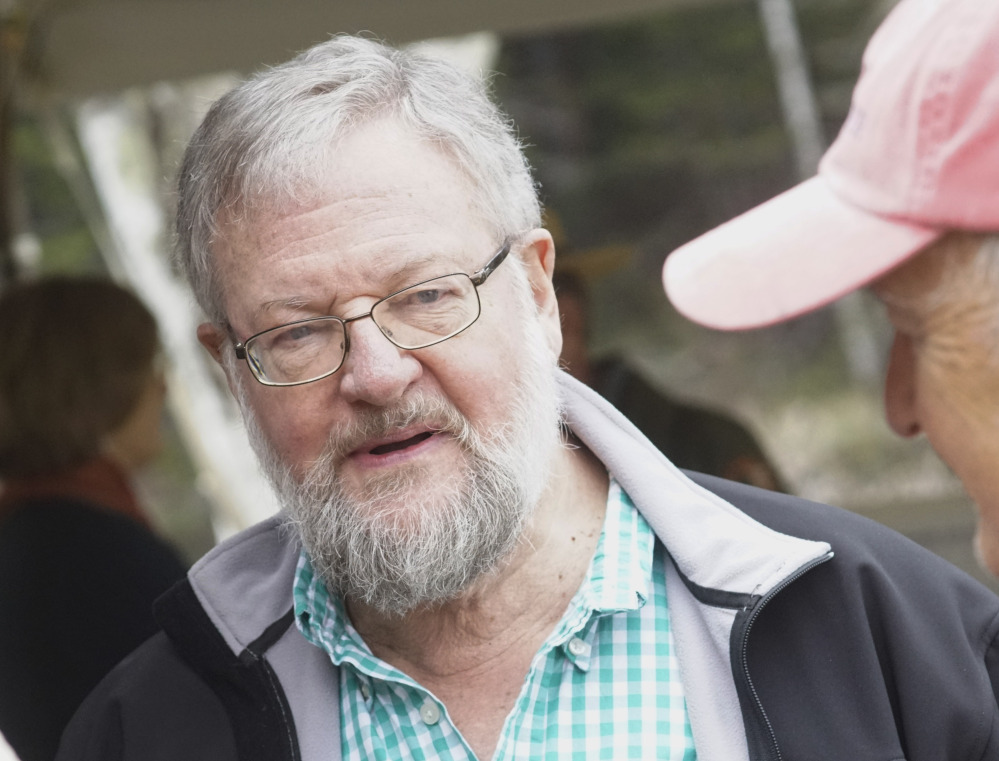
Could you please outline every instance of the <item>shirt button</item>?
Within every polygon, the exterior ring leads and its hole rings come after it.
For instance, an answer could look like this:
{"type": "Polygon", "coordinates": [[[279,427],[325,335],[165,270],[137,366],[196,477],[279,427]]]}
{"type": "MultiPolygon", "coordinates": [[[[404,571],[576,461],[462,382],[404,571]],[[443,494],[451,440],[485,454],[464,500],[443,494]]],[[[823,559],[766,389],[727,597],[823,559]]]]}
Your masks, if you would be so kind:
{"type": "Polygon", "coordinates": [[[371,692],[370,694],[370,689],[366,683],[362,683],[360,687],[360,691],[364,700],[366,701],[370,698],[371,692]]]}
{"type": "Polygon", "coordinates": [[[434,725],[441,719],[441,712],[439,706],[431,698],[427,698],[420,707],[420,716],[424,723],[428,725],[434,725]]]}
{"type": "Polygon", "coordinates": [[[589,650],[589,646],[582,639],[575,637],[568,642],[568,649],[571,655],[578,657],[584,656],[589,650]]]}

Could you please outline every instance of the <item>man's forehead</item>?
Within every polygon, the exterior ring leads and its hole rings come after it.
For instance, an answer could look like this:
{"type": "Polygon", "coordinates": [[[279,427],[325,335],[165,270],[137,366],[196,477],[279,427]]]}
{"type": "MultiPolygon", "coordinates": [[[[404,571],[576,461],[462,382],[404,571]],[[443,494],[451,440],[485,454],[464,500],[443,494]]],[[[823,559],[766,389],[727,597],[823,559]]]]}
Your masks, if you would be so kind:
{"type": "MultiPolygon", "coordinates": [[[[358,215],[347,224],[332,218],[327,207],[281,214],[273,209],[254,219],[249,218],[227,225],[217,242],[216,251],[223,261],[223,269],[240,268],[260,263],[263,258],[282,258],[283,253],[292,258],[304,255],[327,255],[332,261],[340,257],[348,257],[353,266],[376,271],[389,277],[409,271],[446,263],[461,264],[467,254],[478,255],[480,239],[492,239],[489,229],[472,216],[433,218],[416,209],[400,209],[394,213],[358,215]]],[[[346,203],[338,217],[350,217],[350,203],[346,203]]]]}
{"type": "Polygon", "coordinates": [[[352,228],[355,235],[376,237],[390,233],[404,234],[409,230],[419,230],[428,222],[461,224],[464,219],[480,216],[476,209],[472,184],[465,173],[441,150],[391,122],[382,121],[359,128],[344,138],[332,153],[326,154],[328,166],[315,166],[294,183],[271,189],[262,186],[252,196],[238,198],[218,215],[219,243],[237,248],[242,242],[264,247],[291,230],[299,237],[319,236],[329,232],[331,224],[352,228]],[[391,230],[380,229],[390,224],[391,230]]]}

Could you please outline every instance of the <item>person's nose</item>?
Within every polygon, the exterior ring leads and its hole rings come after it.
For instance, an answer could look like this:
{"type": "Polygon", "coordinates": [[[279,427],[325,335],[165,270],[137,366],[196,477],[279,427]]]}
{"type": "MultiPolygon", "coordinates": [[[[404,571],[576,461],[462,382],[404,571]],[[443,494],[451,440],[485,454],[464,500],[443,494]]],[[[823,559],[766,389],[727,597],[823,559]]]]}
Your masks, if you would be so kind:
{"type": "Polygon", "coordinates": [[[891,348],[885,382],[885,413],[888,424],[897,435],[904,437],[911,437],[921,433],[916,401],[917,392],[916,383],[916,358],[911,339],[896,332],[891,348]]]}
{"type": "Polygon", "coordinates": [[[349,402],[364,402],[378,406],[385,406],[397,402],[422,373],[422,363],[409,352],[398,348],[383,335],[371,319],[367,318],[348,323],[347,329],[350,333],[349,351],[340,370],[340,393],[349,402]]]}

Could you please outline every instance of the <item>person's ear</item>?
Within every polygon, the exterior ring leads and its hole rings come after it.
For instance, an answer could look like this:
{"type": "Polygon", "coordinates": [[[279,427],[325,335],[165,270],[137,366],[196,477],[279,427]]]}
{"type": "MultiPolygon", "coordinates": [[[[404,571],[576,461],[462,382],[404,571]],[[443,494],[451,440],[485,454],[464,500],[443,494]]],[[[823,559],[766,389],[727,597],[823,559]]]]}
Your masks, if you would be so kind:
{"type": "MultiPolygon", "coordinates": [[[[197,329],[197,336],[200,343],[220,366],[229,389],[235,398],[240,399],[238,391],[239,379],[233,376],[243,371],[238,367],[233,367],[232,363],[223,361],[223,351],[231,349],[231,338],[227,331],[212,323],[201,323],[197,329]]],[[[243,362],[238,362],[237,365],[243,365],[243,362]]]]}
{"type": "Polygon", "coordinates": [[[529,232],[524,236],[520,245],[520,257],[524,263],[537,311],[550,343],[557,356],[561,350],[561,321],[552,280],[555,264],[555,247],[551,234],[545,229],[539,228],[529,232]]]}
{"type": "Polygon", "coordinates": [[[226,343],[227,337],[226,333],[216,325],[212,323],[201,323],[197,329],[197,336],[199,341],[212,357],[221,365],[222,363],[222,347],[226,343]]]}

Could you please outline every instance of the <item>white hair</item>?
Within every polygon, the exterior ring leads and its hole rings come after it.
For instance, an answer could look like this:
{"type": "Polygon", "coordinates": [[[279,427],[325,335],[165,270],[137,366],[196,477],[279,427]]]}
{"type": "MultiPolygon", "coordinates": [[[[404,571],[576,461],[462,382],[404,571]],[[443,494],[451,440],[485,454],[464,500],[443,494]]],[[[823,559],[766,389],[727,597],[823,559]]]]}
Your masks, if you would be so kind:
{"type": "Polygon", "coordinates": [[[948,257],[939,283],[926,297],[935,305],[960,304],[962,309],[972,308],[980,310],[986,331],[989,350],[987,354],[993,364],[999,366],[999,233],[991,233],[983,236],[972,258],[959,265],[958,257],[948,257]]]}
{"type": "Polygon", "coordinates": [[[490,99],[484,82],[443,61],[418,52],[395,49],[370,39],[340,34],[281,65],[262,72],[223,96],[213,105],[188,145],[179,173],[176,224],[178,262],[206,315],[218,325],[225,325],[221,288],[212,259],[212,248],[225,222],[245,217],[255,206],[308,202],[330,172],[332,154],[341,138],[374,119],[390,117],[449,157],[469,179],[473,206],[498,239],[540,226],[541,212],[535,183],[511,123],[490,99]]]}
{"type": "Polygon", "coordinates": [[[984,236],[973,260],[972,266],[975,273],[975,278],[991,291],[993,295],[992,301],[997,305],[997,317],[999,317],[999,233],[992,233],[984,236]]]}

